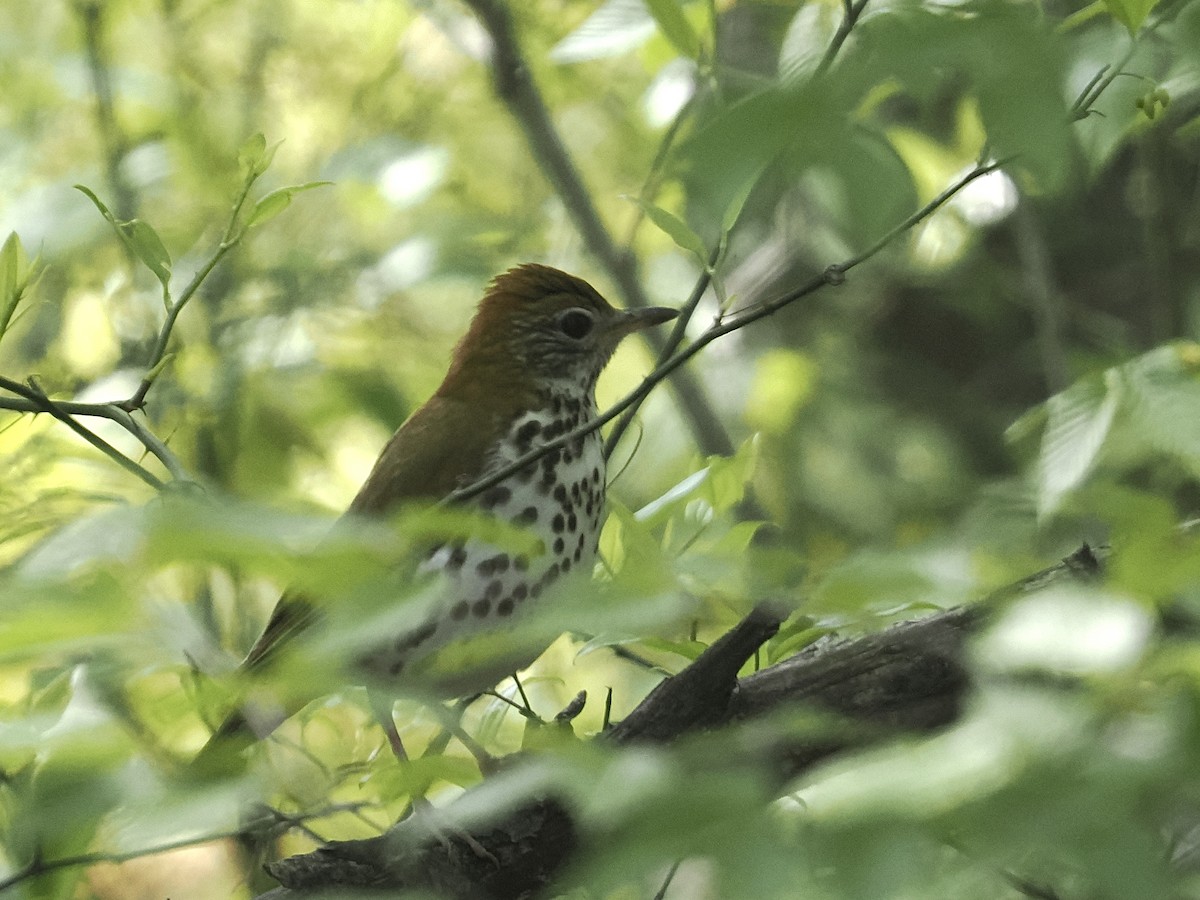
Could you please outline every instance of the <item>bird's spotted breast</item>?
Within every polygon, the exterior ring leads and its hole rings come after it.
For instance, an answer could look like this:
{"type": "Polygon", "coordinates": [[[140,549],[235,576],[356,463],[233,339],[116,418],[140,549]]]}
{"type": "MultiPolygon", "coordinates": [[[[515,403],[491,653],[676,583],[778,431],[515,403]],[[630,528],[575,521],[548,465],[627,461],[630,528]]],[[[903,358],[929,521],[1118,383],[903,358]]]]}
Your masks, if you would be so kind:
{"type": "MultiPolygon", "coordinates": [[[[560,579],[572,572],[591,573],[604,511],[605,469],[600,434],[594,431],[551,452],[475,498],[474,504],[497,518],[523,528],[539,541],[542,553],[516,554],[474,538],[439,547],[421,568],[439,573],[444,582],[443,609],[428,625],[389,642],[364,659],[368,667],[384,675],[399,676],[409,661],[460,637],[508,623],[524,608],[534,603],[560,579]]],[[[596,414],[593,400],[573,393],[551,395],[543,407],[523,414],[513,421],[491,454],[487,468],[491,472],[574,429],[596,414]]],[[[522,668],[533,660],[514,661],[513,668],[522,668]]]]}

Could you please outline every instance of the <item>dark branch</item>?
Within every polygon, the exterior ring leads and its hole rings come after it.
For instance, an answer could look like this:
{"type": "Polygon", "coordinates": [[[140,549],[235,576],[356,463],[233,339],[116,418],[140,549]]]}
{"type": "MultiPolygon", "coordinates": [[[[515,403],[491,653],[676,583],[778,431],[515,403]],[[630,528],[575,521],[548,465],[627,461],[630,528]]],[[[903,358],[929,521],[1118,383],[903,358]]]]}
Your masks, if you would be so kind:
{"type": "MultiPolygon", "coordinates": [[[[509,10],[503,0],[466,0],[490,35],[492,42],[491,72],[496,91],[522,131],[541,170],[559,196],[588,249],[616,284],[627,305],[640,308],[651,305],[638,277],[636,259],[620,248],[604,224],[579,171],[561,138],[518,44],[509,10]]],[[[733,444],[698,382],[686,372],[671,382],[697,445],[707,455],[731,455],[733,444]]],[[[645,331],[644,336],[656,354],[661,354],[664,346],[663,337],[645,331]]]]}

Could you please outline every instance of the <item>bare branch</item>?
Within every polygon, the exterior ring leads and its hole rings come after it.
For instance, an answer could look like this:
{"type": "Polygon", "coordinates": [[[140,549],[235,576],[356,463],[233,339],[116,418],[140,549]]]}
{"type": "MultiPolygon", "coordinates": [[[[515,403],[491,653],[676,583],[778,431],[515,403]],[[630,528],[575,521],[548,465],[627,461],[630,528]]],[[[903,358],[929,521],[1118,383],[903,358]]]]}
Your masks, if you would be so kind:
{"type": "MultiPolygon", "coordinates": [[[[177,481],[192,481],[191,477],[179,460],[160,438],[131,414],[112,403],[90,403],[70,401],[52,401],[57,410],[71,417],[95,417],[109,419],[124,428],[140,442],[146,450],[156,457],[177,481]]],[[[45,405],[27,399],[0,397],[0,409],[37,414],[46,412],[45,405]]],[[[0,387],[6,388],[16,382],[0,377],[0,387]]]]}
{"type": "Polygon", "coordinates": [[[77,421],[73,416],[62,409],[39,389],[25,385],[7,378],[0,377],[0,388],[16,394],[23,399],[33,408],[27,411],[47,413],[64,424],[90,444],[112,459],[120,466],[133,474],[157,490],[163,489],[166,484],[138,463],[126,456],[114,446],[77,421]]]}

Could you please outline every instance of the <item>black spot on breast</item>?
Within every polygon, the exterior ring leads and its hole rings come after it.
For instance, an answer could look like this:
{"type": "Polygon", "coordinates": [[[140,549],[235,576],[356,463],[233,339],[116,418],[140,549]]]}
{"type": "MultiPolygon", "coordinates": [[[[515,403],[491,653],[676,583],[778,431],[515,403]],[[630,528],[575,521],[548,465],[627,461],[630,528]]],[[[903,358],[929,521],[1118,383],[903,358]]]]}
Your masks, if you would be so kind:
{"type": "Polygon", "coordinates": [[[500,617],[505,617],[511,614],[514,608],[514,602],[511,598],[506,598],[497,605],[496,612],[500,617]]]}
{"type": "Polygon", "coordinates": [[[516,442],[521,447],[523,452],[528,449],[532,441],[541,429],[541,423],[535,420],[531,420],[520,427],[516,433],[516,442]]]}
{"type": "Polygon", "coordinates": [[[574,554],[574,561],[578,563],[581,561],[583,550],[582,542],[581,545],[576,547],[574,554]]]}
{"type": "Polygon", "coordinates": [[[477,564],[476,571],[481,577],[486,578],[494,574],[504,573],[508,570],[510,563],[508,555],[501,553],[486,559],[477,564]]]}
{"type": "Polygon", "coordinates": [[[601,473],[599,467],[593,468],[591,479],[594,484],[599,484],[601,477],[601,473]]]}
{"type": "Polygon", "coordinates": [[[555,539],[553,547],[553,552],[557,555],[562,553],[564,549],[564,541],[562,537],[559,537],[555,539]]]}
{"type": "Polygon", "coordinates": [[[530,599],[536,599],[540,594],[542,590],[542,584],[540,581],[535,583],[530,587],[529,593],[530,599]]]}
{"type": "Polygon", "coordinates": [[[397,640],[395,644],[396,649],[402,652],[417,647],[433,635],[437,629],[437,621],[431,621],[426,623],[414,631],[404,635],[397,640]]]}
{"type": "Polygon", "coordinates": [[[525,599],[528,594],[528,587],[524,584],[518,584],[513,590],[512,595],[513,599],[519,602],[525,599]]]}
{"type": "Polygon", "coordinates": [[[464,546],[461,543],[456,545],[452,551],[446,564],[446,568],[452,571],[461,569],[466,560],[467,554],[464,546]]]}
{"type": "Polygon", "coordinates": [[[473,604],[472,611],[475,616],[481,618],[487,616],[490,610],[491,604],[489,600],[485,599],[480,599],[473,604]]]}
{"type": "Polygon", "coordinates": [[[404,661],[397,661],[388,668],[391,675],[396,676],[400,674],[404,667],[404,661]]]}
{"type": "Polygon", "coordinates": [[[518,481],[523,484],[529,483],[537,473],[537,463],[531,463],[518,471],[515,476],[518,481]]]}
{"type": "Polygon", "coordinates": [[[513,561],[513,566],[516,571],[524,572],[528,570],[529,566],[529,557],[523,554],[520,554],[515,557],[513,561]]]}
{"type": "Polygon", "coordinates": [[[454,620],[459,621],[466,618],[469,611],[469,604],[465,601],[460,601],[451,609],[451,618],[454,620]]]}
{"type": "Polygon", "coordinates": [[[514,524],[519,526],[532,525],[537,521],[538,515],[538,511],[536,507],[532,506],[527,506],[513,519],[514,524]]]}
{"type": "Polygon", "coordinates": [[[564,424],[561,419],[556,419],[544,427],[543,434],[543,439],[548,442],[558,437],[564,430],[564,424]]]}
{"type": "Polygon", "coordinates": [[[555,515],[552,521],[552,529],[557,534],[563,532],[565,525],[565,520],[563,515],[560,513],[555,515]]]}
{"type": "Polygon", "coordinates": [[[481,505],[486,509],[490,509],[507,502],[511,499],[512,492],[510,488],[504,485],[500,485],[490,489],[483,494],[480,501],[481,505]]]}
{"type": "Polygon", "coordinates": [[[560,484],[555,487],[553,495],[554,499],[560,503],[563,503],[567,498],[567,489],[564,484],[560,484]]]}
{"type": "Polygon", "coordinates": [[[564,574],[569,573],[572,563],[572,559],[569,557],[565,557],[561,562],[561,569],[564,574]]]}
{"type": "Polygon", "coordinates": [[[486,600],[494,600],[499,597],[503,590],[503,582],[499,579],[494,579],[489,583],[484,596],[486,600]]]}
{"type": "Polygon", "coordinates": [[[577,518],[575,513],[571,512],[567,520],[567,530],[571,532],[575,532],[577,528],[577,518]]]}

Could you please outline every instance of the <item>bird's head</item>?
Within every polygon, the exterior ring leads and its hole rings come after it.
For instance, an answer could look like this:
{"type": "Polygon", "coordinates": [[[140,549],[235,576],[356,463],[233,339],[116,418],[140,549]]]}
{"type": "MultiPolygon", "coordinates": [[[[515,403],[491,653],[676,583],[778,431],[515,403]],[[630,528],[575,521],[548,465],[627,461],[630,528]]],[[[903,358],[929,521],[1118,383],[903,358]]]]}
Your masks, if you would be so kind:
{"type": "Polygon", "coordinates": [[[497,276],[491,283],[464,338],[456,348],[448,382],[460,377],[481,378],[523,377],[550,382],[572,382],[589,389],[622,339],[627,335],[676,317],[677,310],[655,307],[624,311],[613,308],[588,282],[552,267],[526,263],[497,276]]]}

